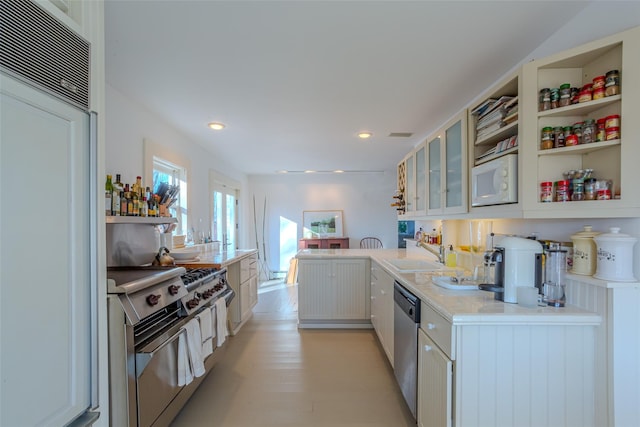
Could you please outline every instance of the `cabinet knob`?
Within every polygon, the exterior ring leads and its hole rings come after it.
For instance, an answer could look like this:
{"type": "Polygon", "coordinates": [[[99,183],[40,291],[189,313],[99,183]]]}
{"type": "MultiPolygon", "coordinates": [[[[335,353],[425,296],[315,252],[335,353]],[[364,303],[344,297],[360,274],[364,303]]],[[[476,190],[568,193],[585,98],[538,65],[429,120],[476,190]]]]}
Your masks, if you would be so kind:
{"type": "Polygon", "coordinates": [[[384,295],[386,295],[386,292],[383,290],[381,290],[381,294],[384,295]]]}
{"type": "Polygon", "coordinates": [[[432,323],[428,323],[427,325],[427,329],[430,330],[431,330],[435,329],[436,325],[432,323]]]}
{"type": "Polygon", "coordinates": [[[432,347],[428,345],[425,345],[424,348],[426,352],[428,352],[432,350],[432,347]]]}
{"type": "Polygon", "coordinates": [[[508,187],[509,186],[505,183],[501,183],[503,184],[501,186],[502,190],[506,190],[508,187]]]}

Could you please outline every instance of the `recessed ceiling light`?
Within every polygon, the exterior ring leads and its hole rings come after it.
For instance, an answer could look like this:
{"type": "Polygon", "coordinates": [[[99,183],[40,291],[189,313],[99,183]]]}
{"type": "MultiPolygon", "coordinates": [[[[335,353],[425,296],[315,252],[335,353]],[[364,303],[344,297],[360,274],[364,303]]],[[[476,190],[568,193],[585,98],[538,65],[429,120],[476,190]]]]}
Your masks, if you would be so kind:
{"type": "Polygon", "coordinates": [[[305,170],[304,173],[314,173],[317,171],[311,170],[305,170]]]}
{"type": "Polygon", "coordinates": [[[208,122],[208,127],[209,127],[214,130],[221,130],[225,128],[225,125],[221,123],[217,122],[210,122],[209,124],[208,122]]]}
{"type": "Polygon", "coordinates": [[[367,139],[373,136],[373,133],[368,131],[363,131],[358,133],[358,137],[362,139],[367,139]]]}
{"type": "Polygon", "coordinates": [[[344,173],[344,170],[335,170],[332,172],[337,173],[344,173]]]}

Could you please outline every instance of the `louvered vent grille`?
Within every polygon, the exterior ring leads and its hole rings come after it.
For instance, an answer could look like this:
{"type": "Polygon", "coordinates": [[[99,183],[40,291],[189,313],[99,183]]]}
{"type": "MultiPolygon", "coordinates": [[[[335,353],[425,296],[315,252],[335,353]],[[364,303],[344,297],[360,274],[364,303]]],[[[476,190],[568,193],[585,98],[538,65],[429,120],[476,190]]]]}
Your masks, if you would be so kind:
{"type": "Polygon", "coordinates": [[[89,98],[90,44],[30,0],[0,0],[0,66],[16,75],[36,84],[72,103],[87,109],[89,108],[89,98]]]}

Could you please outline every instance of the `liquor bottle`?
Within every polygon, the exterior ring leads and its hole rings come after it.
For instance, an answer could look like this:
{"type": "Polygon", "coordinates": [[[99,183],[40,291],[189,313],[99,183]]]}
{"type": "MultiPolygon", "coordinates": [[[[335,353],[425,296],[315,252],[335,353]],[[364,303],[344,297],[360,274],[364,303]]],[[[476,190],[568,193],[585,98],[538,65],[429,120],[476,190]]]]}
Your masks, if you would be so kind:
{"type": "Polygon", "coordinates": [[[125,190],[124,192],[127,203],[127,216],[133,216],[133,205],[132,194],[129,187],[129,184],[125,184],[125,190]]]}
{"type": "Polygon", "coordinates": [[[156,216],[154,200],[152,196],[149,200],[148,198],[148,216],[150,217],[154,217],[156,216]]]}
{"type": "Polygon", "coordinates": [[[142,197],[143,189],[141,181],[141,176],[137,176],[136,178],[136,182],[133,184],[132,188],[132,192],[137,194],[139,201],[142,197]]]}
{"type": "Polygon", "coordinates": [[[113,190],[112,177],[111,175],[107,175],[107,177],[105,187],[105,215],[108,216],[112,216],[112,196],[113,190]]]}
{"type": "Polygon", "coordinates": [[[140,215],[139,204],[139,196],[137,192],[132,190],[131,194],[132,214],[134,216],[138,216],[140,215]]]}
{"type": "Polygon", "coordinates": [[[120,204],[121,204],[120,194],[123,190],[123,185],[120,180],[121,180],[121,175],[116,173],[116,180],[113,184],[112,199],[112,209],[113,215],[121,216],[120,204]]]}
{"type": "Polygon", "coordinates": [[[145,197],[143,197],[140,208],[140,216],[145,217],[149,216],[148,215],[148,205],[147,198],[145,197]]]}
{"type": "Polygon", "coordinates": [[[127,216],[128,214],[128,202],[125,196],[125,195],[124,191],[121,191],[119,196],[120,198],[120,215],[123,216],[127,216]]]}

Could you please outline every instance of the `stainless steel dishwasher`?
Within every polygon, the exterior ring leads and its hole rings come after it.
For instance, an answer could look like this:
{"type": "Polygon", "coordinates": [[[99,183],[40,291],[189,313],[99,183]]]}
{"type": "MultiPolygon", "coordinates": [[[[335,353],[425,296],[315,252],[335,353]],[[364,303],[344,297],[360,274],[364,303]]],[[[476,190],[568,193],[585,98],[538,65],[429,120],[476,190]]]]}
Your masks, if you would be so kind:
{"type": "Polygon", "coordinates": [[[394,373],[403,395],[414,417],[416,416],[417,386],[417,363],[418,353],[417,349],[418,331],[420,320],[420,300],[396,281],[394,285],[394,373]]]}

